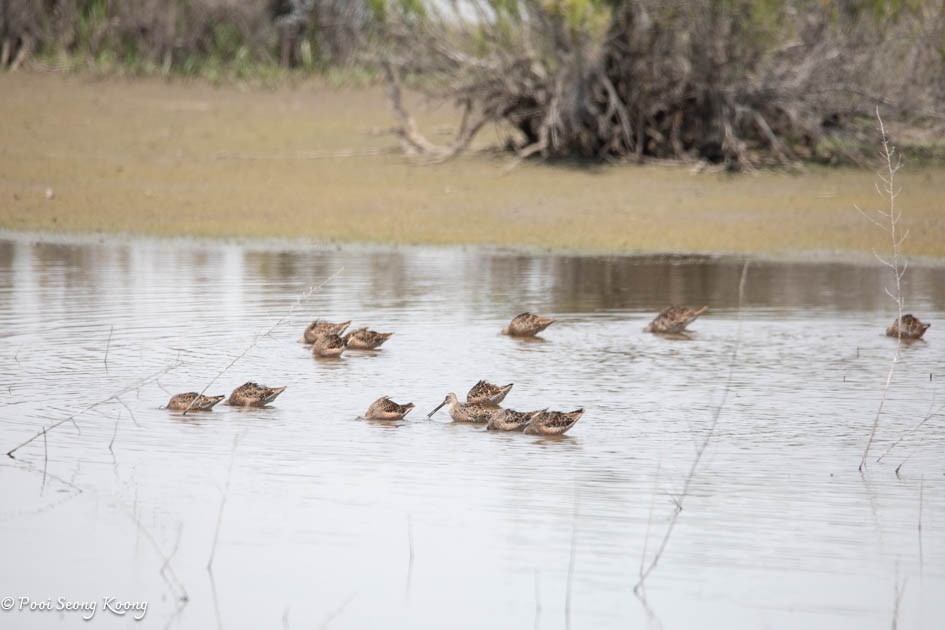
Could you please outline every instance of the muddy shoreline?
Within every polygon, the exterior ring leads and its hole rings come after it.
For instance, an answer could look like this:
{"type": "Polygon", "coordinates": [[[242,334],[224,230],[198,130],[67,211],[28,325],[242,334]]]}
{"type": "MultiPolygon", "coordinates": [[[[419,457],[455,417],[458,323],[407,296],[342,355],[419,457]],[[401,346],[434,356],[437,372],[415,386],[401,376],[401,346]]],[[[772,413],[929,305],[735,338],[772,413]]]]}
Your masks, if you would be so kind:
{"type": "MultiPolygon", "coordinates": [[[[885,201],[875,194],[873,172],[809,167],[807,174],[761,173],[752,175],[694,174],[682,167],[524,164],[507,174],[508,158],[485,151],[437,166],[417,166],[398,154],[383,93],[376,88],[336,88],[310,83],[267,90],[154,80],[93,79],[79,76],[0,73],[0,229],[18,232],[281,239],[330,244],[451,245],[572,254],[704,253],[781,259],[874,261],[872,251],[888,251],[890,239],[855,210],[882,208],[885,201]]],[[[902,228],[910,231],[903,254],[919,259],[945,259],[945,167],[910,167],[907,154],[901,180],[902,228]]],[[[429,110],[417,121],[428,134],[446,133],[455,116],[451,111],[429,110]]],[[[498,131],[482,141],[493,144],[502,138],[498,131]]]]}

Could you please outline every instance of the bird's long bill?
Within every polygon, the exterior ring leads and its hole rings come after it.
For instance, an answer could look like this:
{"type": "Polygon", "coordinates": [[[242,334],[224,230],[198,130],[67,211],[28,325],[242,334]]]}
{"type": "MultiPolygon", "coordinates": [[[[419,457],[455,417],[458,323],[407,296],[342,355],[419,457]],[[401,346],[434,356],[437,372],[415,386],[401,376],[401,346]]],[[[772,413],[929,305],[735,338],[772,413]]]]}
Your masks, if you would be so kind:
{"type": "Polygon", "coordinates": [[[427,418],[432,418],[433,415],[446,404],[445,400],[439,404],[436,408],[429,413],[427,414],[427,418]]]}

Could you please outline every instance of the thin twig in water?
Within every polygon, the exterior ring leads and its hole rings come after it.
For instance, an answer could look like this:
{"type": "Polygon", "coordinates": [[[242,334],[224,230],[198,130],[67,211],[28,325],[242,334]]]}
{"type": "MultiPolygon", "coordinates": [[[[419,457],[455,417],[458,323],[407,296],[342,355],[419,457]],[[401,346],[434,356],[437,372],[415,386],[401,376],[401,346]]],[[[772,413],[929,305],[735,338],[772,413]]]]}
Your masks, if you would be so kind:
{"type": "Polygon", "coordinates": [[[412,516],[408,512],[407,519],[408,549],[408,567],[405,593],[405,597],[409,598],[412,580],[412,575],[414,560],[414,544],[413,533],[412,516]]]}
{"type": "Polygon", "coordinates": [[[534,581],[535,603],[535,613],[534,630],[539,630],[540,624],[541,608],[540,585],[540,575],[537,567],[534,571],[534,581]]]}
{"type": "Polygon", "coordinates": [[[181,540],[183,523],[180,521],[178,528],[177,537],[173,548],[170,554],[164,558],[164,561],[161,568],[161,572],[163,573],[169,569],[171,560],[176,554],[181,540]]]}
{"type": "Polygon", "coordinates": [[[211,570],[208,574],[210,584],[214,610],[218,630],[223,630],[222,618],[219,605],[219,600],[214,576],[211,570]]]}
{"type": "Polygon", "coordinates": [[[299,295],[287,313],[273,324],[265,332],[257,334],[249,345],[216,374],[190,403],[186,409],[181,414],[186,415],[201,396],[225,373],[231,368],[251,350],[258,344],[259,340],[270,335],[279,326],[291,318],[294,313],[303,302],[305,300],[337,277],[344,269],[343,265],[334,273],[329,277],[317,285],[313,285],[299,295]]]}
{"type": "MultiPolygon", "coordinates": [[[[930,408],[928,412],[924,418],[914,426],[906,431],[877,458],[876,462],[879,462],[888,455],[890,451],[903,441],[907,437],[924,425],[928,420],[942,413],[945,409],[945,404],[936,409],[930,408]]],[[[934,404],[934,393],[933,395],[933,406],[934,404]]]]}
{"type": "Polygon", "coordinates": [[[136,417],[133,411],[120,397],[116,397],[116,401],[120,404],[128,411],[129,415],[135,426],[140,427],[140,425],[136,419],[136,417]]]}
{"type": "Polygon", "coordinates": [[[44,454],[44,461],[43,476],[41,490],[41,494],[43,493],[45,486],[47,473],[48,459],[48,447],[45,427],[43,430],[44,454]]]}
{"type": "MultiPolygon", "coordinates": [[[[130,513],[125,509],[126,514],[135,521],[139,533],[144,535],[146,539],[152,546],[163,562],[159,573],[174,593],[179,602],[185,603],[189,601],[189,597],[186,590],[176,574],[171,563],[171,557],[164,553],[154,536],[143,524],[137,514],[136,506],[137,504],[137,496],[136,494],[133,510],[135,511],[130,513]]],[[[174,550],[176,552],[176,544],[174,550]]]]}
{"type": "Polygon", "coordinates": [[[160,371],[143,378],[106,398],[90,404],[68,417],[55,422],[36,433],[28,439],[6,452],[7,456],[13,458],[16,451],[32,442],[47,432],[52,430],[68,422],[74,422],[75,418],[100,405],[116,400],[120,402],[120,396],[131,391],[139,389],[149,382],[179,367],[181,364],[179,361],[172,364],[160,371]]]}
{"type": "Polygon", "coordinates": [[[895,201],[901,190],[896,187],[895,178],[901,166],[901,155],[897,155],[895,148],[890,145],[878,107],[876,113],[881,135],[883,150],[881,154],[885,160],[886,175],[881,174],[877,175],[883,183],[883,188],[876,186],[878,193],[888,199],[888,210],[876,210],[882,220],[876,220],[858,207],[856,209],[876,226],[888,232],[891,240],[891,258],[884,258],[874,252],[879,261],[892,270],[895,281],[895,295],[886,288],[886,293],[895,301],[897,309],[897,340],[894,354],[887,375],[881,397],[858,470],[863,472],[887,398],[896,367],[901,356],[903,303],[901,287],[901,280],[907,268],[901,263],[900,247],[908,235],[908,231],[899,236],[897,229],[903,212],[896,208],[895,201]]]}
{"type": "Polygon", "coordinates": [[[922,524],[924,495],[924,474],[920,478],[920,493],[919,510],[917,531],[918,537],[918,545],[920,565],[920,573],[924,567],[922,533],[922,524]]]}
{"type": "Polygon", "coordinates": [[[640,565],[638,571],[638,577],[642,578],[644,570],[648,549],[649,540],[656,500],[657,484],[659,478],[661,466],[661,459],[658,460],[656,472],[654,476],[653,487],[651,494],[651,501],[645,533],[643,549],[640,560],[640,565]]]}
{"type": "Polygon", "coordinates": [[[211,552],[207,566],[207,571],[212,573],[212,567],[215,555],[223,513],[228,494],[235,458],[236,451],[242,434],[237,434],[234,438],[230,461],[228,468],[227,478],[225,484],[223,495],[221,500],[211,552]]]}
{"type": "Polygon", "coordinates": [[[733,379],[735,365],[741,342],[742,328],[742,306],[749,262],[745,260],[739,281],[737,315],[738,322],[735,341],[733,347],[730,360],[728,374],[719,405],[715,408],[710,426],[702,442],[697,449],[694,459],[683,485],[682,492],[674,498],[675,508],[663,537],[657,550],[647,567],[641,573],[633,590],[639,597],[639,592],[645,581],[658,564],[683,509],[683,505],[701,459],[713,436],[720,416],[728,397],[733,379]]]}
{"type": "Polygon", "coordinates": [[[350,602],[357,596],[357,592],[350,595],[340,606],[326,616],[326,617],[318,627],[321,630],[328,627],[331,621],[343,612],[350,602]]]}
{"type": "Polygon", "coordinates": [[[894,586],[894,602],[893,617],[891,626],[892,630],[896,630],[899,626],[899,615],[902,596],[906,586],[907,580],[903,580],[900,584],[898,568],[897,566],[896,579],[894,586]]]}
{"type": "Polygon", "coordinates": [[[121,411],[120,409],[116,419],[112,437],[108,447],[110,452],[113,452],[113,444],[117,435],[118,426],[121,415],[121,411]]]}
{"type": "Polygon", "coordinates": [[[104,360],[105,367],[106,369],[106,373],[108,373],[108,355],[110,346],[110,342],[112,337],[114,326],[112,325],[110,329],[105,351],[104,360]]]}
{"type": "Polygon", "coordinates": [[[569,555],[569,561],[566,588],[565,611],[565,625],[568,630],[571,626],[571,599],[575,560],[577,529],[579,506],[579,502],[576,495],[572,522],[572,532],[569,555]]]}

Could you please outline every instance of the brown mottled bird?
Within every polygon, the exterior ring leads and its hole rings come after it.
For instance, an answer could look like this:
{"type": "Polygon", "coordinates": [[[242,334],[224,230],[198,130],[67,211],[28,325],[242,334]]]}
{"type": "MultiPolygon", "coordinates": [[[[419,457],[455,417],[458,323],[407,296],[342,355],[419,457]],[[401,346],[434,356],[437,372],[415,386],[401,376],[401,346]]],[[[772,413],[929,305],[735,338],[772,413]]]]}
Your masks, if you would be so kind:
{"type": "Polygon", "coordinates": [[[226,397],[224,395],[214,396],[209,396],[201,395],[195,392],[187,392],[172,396],[166,406],[167,409],[186,411],[210,411],[212,408],[226,397]]]}
{"type": "Polygon", "coordinates": [[[509,325],[503,328],[502,333],[508,335],[515,336],[528,337],[533,336],[542,331],[556,321],[555,319],[542,316],[526,312],[518,315],[512,319],[509,325]]]}
{"type": "Polygon", "coordinates": [[[397,404],[388,397],[385,396],[373,402],[370,406],[365,414],[365,418],[369,419],[384,420],[400,420],[415,407],[413,403],[402,404],[397,404]]]}
{"type": "Polygon", "coordinates": [[[322,334],[332,334],[341,335],[351,322],[333,323],[320,320],[316,320],[308,325],[305,330],[302,338],[298,341],[301,343],[310,344],[314,343],[317,337],[322,334]]]}
{"type": "Polygon", "coordinates": [[[503,401],[506,396],[513,387],[512,383],[501,386],[494,385],[484,380],[479,380],[469,391],[466,397],[466,401],[470,403],[479,403],[498,404],[503,401]]]}
{"type": "Polygon", "coordinates": [[[697,309],[681,306],[671,305],[662,311],[645,329],[646,332],[676,334],[684,332],[686,327],[707,310],[707,306],[697,309]]]}
{"type": "Polygon", "coordinates": [[[381,346],[390,337],[395,333],[382,333],[370,330],[365,327],[348,332],[343,338],[349,349],[360,349],[362,350],[375,349],[381,346]]]}
{"type": "Polygon", "coordinates": [[[570,412],[548,411],[542,411],[532,417],[524,429],[524,433],[528,434],[551,435],[560,435],[571,429],[583,415],[585,411],[582,407],[578,409],[570,412]]]}
{"type": "Polygon", "coordinates": [[[336,334],[321,334],[316,337],[312,347],[312,353],[314,357],[339,357],[344,351],[346,347],[346,343],[344,339],[336,334]]]}
{"type": "Polygon", "coordinates": [[[920,339],[931,325],[928,323],[923,323],[911,314],[902,315],[901,322],[898,318],[887,328],[886,335],[892,337],[900,337],[906,339],[920,339]]]}
{"type": "Polygon", "coordinates": [[[485,429],[492,431],[518,431],[523,430],[536,415],[544,412],[542,411],[521,412],[503,408],[502,413],[497,413],[490,418],[485,429]]]}
{"type": "Polygon", "coordinates": [[[271,402],[287,388],[283,387],[272,388],[260,385],[254,382],[248,382],[233,390],[227,402],[231,406],[256,407],[262,407],[271,402]]]}
{"type": "Polygon", "coordinates": [[[433,414],[445,405],[449,405],[448,409],[453,422],[479,423],[482,424],[486,423],[495,415],[503,412],[504,410],[492,404],[473,403],[462,403],[458,401],[455,393],[449,393],[441,404],[429,413],[427,417],[432,417],[433,414]]]}

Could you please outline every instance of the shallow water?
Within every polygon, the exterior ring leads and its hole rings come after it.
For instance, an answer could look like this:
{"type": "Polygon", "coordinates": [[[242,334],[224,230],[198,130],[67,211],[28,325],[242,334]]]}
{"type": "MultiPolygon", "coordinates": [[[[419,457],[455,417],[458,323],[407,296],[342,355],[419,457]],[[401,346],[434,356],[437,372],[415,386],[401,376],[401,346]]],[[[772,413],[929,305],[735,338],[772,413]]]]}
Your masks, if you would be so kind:
{"type": "MultiPolygon", "coordinates": [[[[437,248],[325,250],[286,245],[148,240],[43,242],[10,236],[0,242],[0,443],[4,452],[51,424],[104,400],[0,463],[0,537],[3,547],[0,596],[99,601],[95,625],[175,628],[448,627],[887,628],[940,628],[945,616],[945,433],[941,413],[904,438],[880,464],[873,460],[945,401],[945,270],[912,267],[903,286],[909,310],[934,323],[925,341],[903,347],[865,477],[856,472],[896,343],[881,333],[895,315],[879,267],[752,261],[747,270],[741,324],[738,315],[739,260],[708,258],[590,258],[437,248]],[[479,378],[516,383],[505,404],[518,409],[587,407],[586,416],[562,439],[544,439],[450,424],[445,409],[428,421],[425,416],[450,390],[462,395],[479,378]],[[297,340],[306,322],[320,316],[397,332],[379,352],[349,352],[339,360],[314,360],[297,340]],[[226,407],[186,417],[160,409],[171,393],[201,389],[218,376],[207,393],[226,393],[247,379],[289,387],[270,409],[239,410],[226,407]],[[653,558],[725,388],[731,363],[731,386],[670,538],[641,598],[633,594],[643,557],[653,558]],[[641,332],[653,313],[670,302],[710,305],[688,339],[668,339],[641,332]],[[527,309],[559,318],[539,341],[518,341],[497,334],[509,317],[527,309]],[[358,420],[371,401],[383,394],[418,407],[402,424],[358,420]],[[100,608],[104,596],[150,604],[140,624],[100,608]],[[300,295],[338,271],[336,278],[308,298],[300,295]]],[[[84,626],[79,612],[13,612],[0,612],[3,627],[84,626]]]]}

